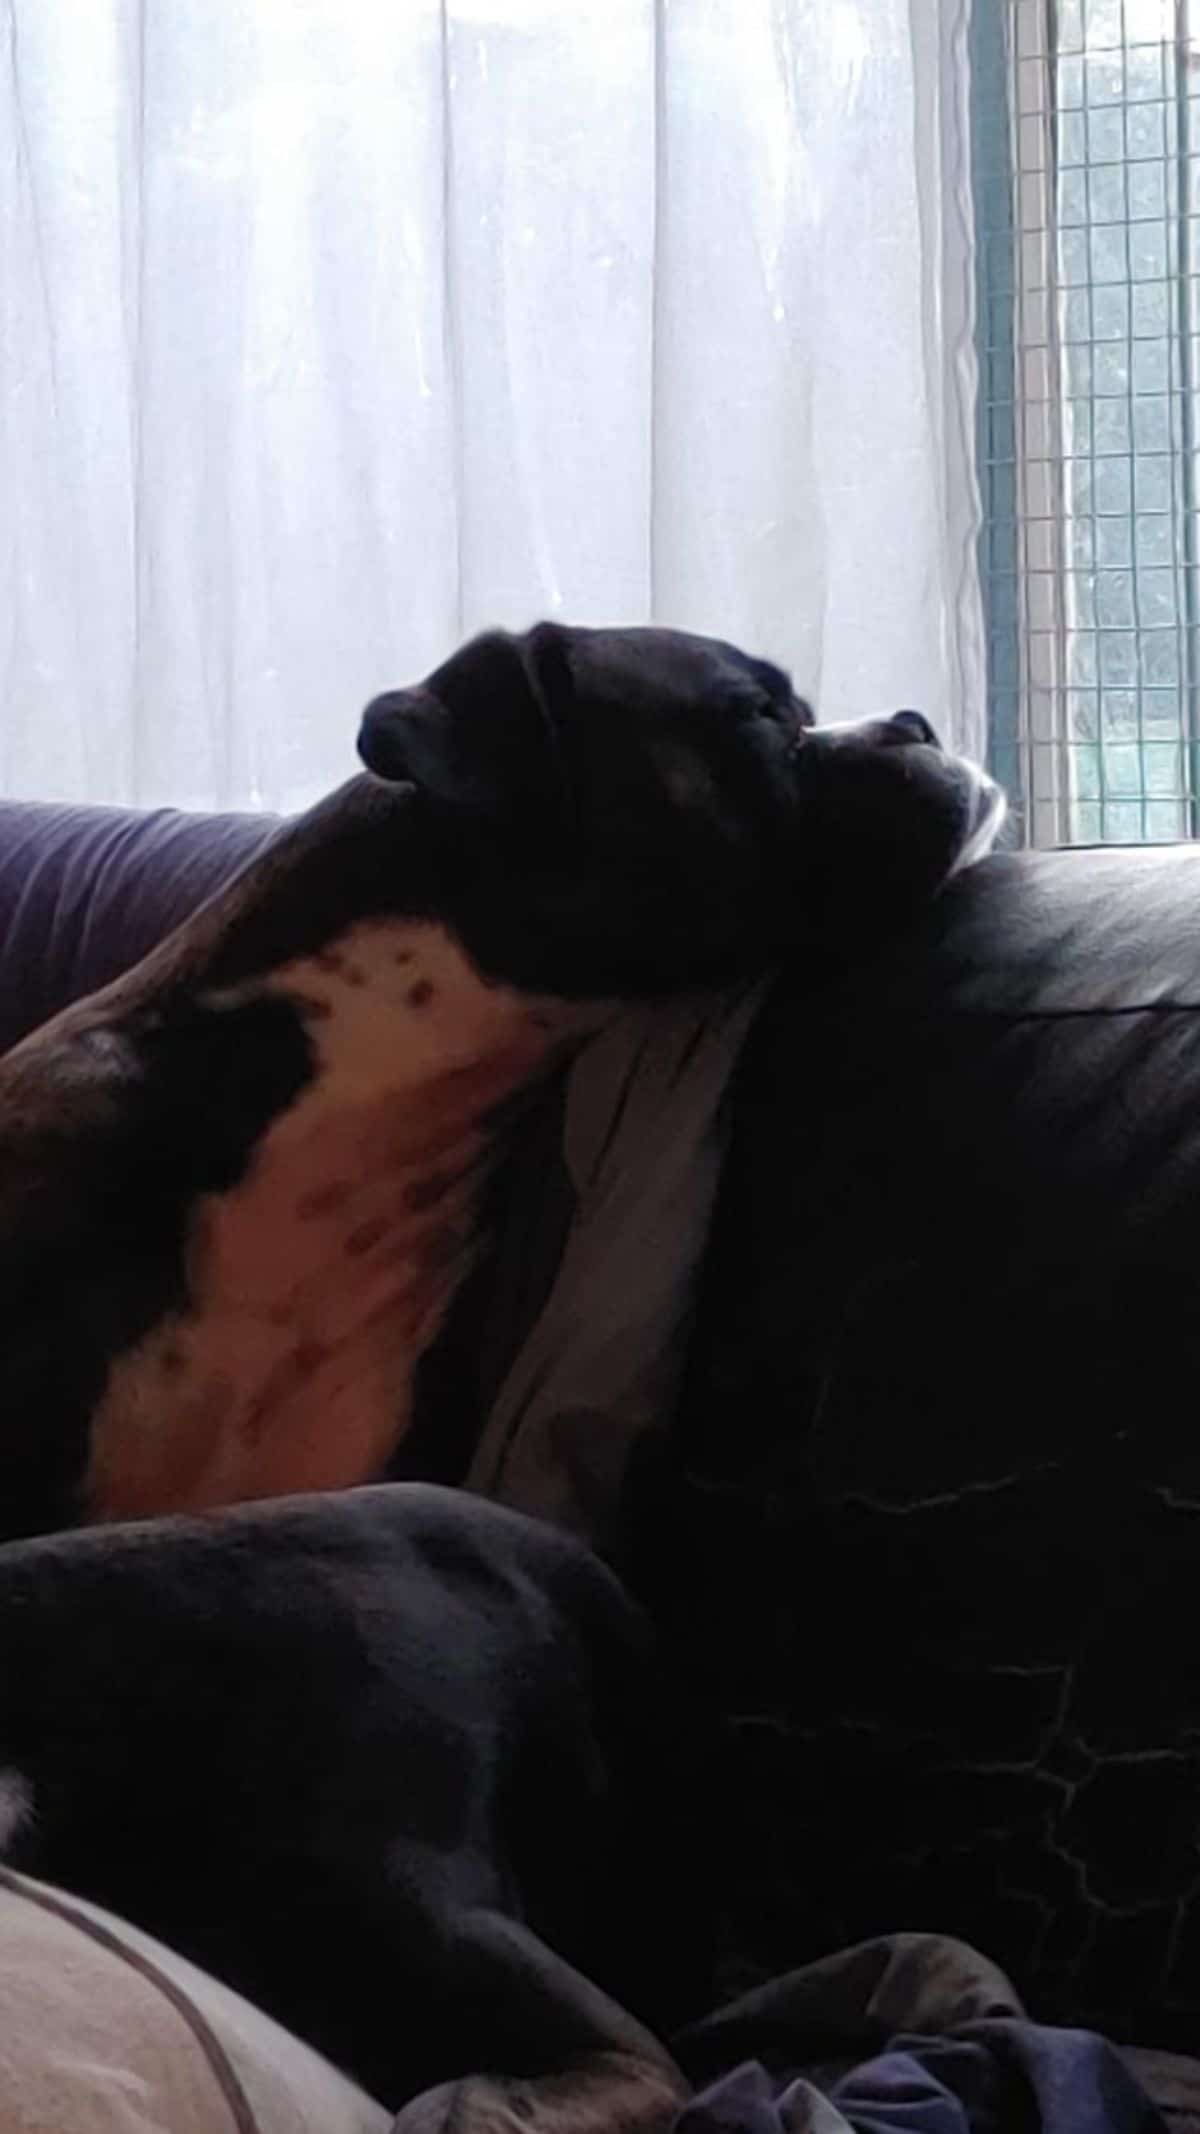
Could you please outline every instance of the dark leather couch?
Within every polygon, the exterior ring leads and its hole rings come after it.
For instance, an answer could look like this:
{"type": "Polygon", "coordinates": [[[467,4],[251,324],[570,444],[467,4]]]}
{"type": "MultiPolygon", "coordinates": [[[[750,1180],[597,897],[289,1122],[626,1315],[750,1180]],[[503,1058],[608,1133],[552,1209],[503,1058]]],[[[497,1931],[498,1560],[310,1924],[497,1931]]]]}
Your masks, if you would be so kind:
{"type": "Polygon", "coordinates": [[[737,1088],[731,1145],[672,1464],[659,1489],[644,1574],[709,1697],[713,1720],[711,1866],[731,1953],[767,1971],[890,1925],[958,1932],[1003,1965],[1038,2015],[1195,2052],[1200,2037],[1200,852],[1176,849],[994,857],[954,884],[915,935],[813,999],[798,972],[780,985],[754,1033],[737,1088]]]}
{"type": "MultiPolygon", "coordinates": [[[[680,1413],[667,1457],[640,1485],[638,1576],[697,1684],[709,1719],[694,1759],[706,1863],[731,1985],[862,1936],[905,1926],[959,1932],[1007,1968],[1038,2017],[1096,2024],[1121,2038],[1195,2051],[1200,2038],[1200,1341],[1200,850],[994,857],[951,886],[917,932],[833,984],[793,972],[779,983],[751,1040],[737,1086],[732,1140],[680,1413]]],[[[6,937],[1,1043],[135,958],[271,831],[262,821],[0,807],[0,934],[6,937]]],[[[476,1293],[452,1329],[459,1427],[478,1381],[473,1341],[488,1303],[476,1293]]]]}

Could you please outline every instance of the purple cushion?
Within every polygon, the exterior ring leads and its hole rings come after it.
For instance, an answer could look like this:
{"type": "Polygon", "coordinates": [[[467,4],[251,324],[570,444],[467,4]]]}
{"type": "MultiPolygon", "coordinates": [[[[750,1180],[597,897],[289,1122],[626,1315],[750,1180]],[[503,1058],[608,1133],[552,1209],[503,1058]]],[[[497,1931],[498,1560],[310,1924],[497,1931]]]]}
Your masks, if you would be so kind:
{"type": "Polygon", "coordinates": [[[270,841],[278,830],[278,818],[264,815],[209,815],[13,802],[0,804],[0,1052],[78,997],[96,990],[139,959],[270,841]]]}

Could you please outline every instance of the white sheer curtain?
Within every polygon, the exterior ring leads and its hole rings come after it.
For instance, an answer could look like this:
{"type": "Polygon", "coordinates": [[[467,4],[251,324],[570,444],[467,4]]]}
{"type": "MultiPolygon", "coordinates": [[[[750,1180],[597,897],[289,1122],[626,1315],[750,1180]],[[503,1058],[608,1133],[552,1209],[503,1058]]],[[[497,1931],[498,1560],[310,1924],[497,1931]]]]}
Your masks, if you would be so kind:
{"type": "Polygon", "coordinates": [[[916,703],[967,747],[982,747],[974,514],[963,14],[964,0],[227,0],[7,0],[0,83],[0,787],[10,794],[204,806],[298,806],[349,772],[358,706],[374,690],[414,678],[470,631],[494,623],[657,620],[727,635],[787,665],[827,718],[916,703]]]}

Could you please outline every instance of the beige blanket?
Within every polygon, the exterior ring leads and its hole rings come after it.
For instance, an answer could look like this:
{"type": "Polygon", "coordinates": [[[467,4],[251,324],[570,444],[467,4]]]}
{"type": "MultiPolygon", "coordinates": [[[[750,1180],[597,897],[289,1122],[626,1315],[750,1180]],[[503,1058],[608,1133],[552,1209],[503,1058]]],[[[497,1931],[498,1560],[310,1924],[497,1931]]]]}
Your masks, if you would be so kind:
{"type": "Polygon", "coordinates": [[[0,2129],[3,2134],[385,2134],[392,2117],[324,2060],[234,1993],[127,1923],[92,1905],[0,1868],[0,2129]]]}
{"type": "Polygon", "coordinates": [[[674,1409],[698,1267],[705,1247],[725,1140],[728,1090],[746,1036],[766,989],[766,982],[728,992],[695,996],[629,1011],[588,1047],[572,1068],[566,1097],[564,1152],[575,1195],[575,1210],[555,1281],[543,1309],[499,1388],[466,1478],[468,1487],[575,1531],[603,1550],[613,1544],[623,1484],[634,1452],[668,1424],[674,1409]]]}

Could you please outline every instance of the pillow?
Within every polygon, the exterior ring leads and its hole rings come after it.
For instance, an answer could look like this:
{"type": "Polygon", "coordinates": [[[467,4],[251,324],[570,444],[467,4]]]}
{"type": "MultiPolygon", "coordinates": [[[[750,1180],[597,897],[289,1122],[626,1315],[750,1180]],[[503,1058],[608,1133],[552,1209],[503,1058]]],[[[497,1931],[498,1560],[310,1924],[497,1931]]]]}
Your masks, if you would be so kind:
{"type": "Polygon", "coordinates": [[[0,1869],[0,2124],[17,2134],[177,2134],[347,2134],[386,2134],[392,2117],[318,2055],[236,1994],[112,1914],[6,1869],[0,1869]]]}

